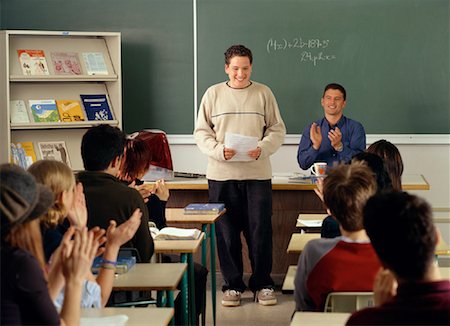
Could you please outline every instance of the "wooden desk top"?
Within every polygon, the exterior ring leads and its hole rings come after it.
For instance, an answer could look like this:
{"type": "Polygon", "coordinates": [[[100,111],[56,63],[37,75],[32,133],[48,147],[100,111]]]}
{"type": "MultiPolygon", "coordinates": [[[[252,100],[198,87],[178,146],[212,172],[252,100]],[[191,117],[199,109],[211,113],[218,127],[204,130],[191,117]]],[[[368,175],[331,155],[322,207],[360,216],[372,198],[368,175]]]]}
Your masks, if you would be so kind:
{"type": "Polygon", "coordinates": [[[184,208],[166,208],[166,221],[173,224],[180,223],[194,223],[209,224],[213,224],[220,216],[224,214],[226,210],[224,210],[216,214],[184,214],[184,208]]]}
{"type": "Polygon", "coordinates": [[[113,290],[129,290],[127,291],[136,290],[146,291],[153,290],[176,290],[177,287],[187,267],[187,264],[181,263],[138,263],[126,273],[117,275],[114,280],[113,285],[113,290]]]}
{"type": "MultiPolygon", "coordinates": [[[[149,325],[152,326],[167,326],[174,314],[174,308],[85,308],[81,310],[81,318],[105,317],[119,315],[125,315],[129,318],[125,326],[149,325]]],[[[90,324],[100,324],[104,325],[106,324],[98,322],[90,324]]],[[[82,319],[81,325],[83,325],[83,321],[82,319]]]]}
{"type": "Polygon", "coordinates": [[[349,313],[342,313],[308,312],[296,312],[291,322],[290,326],[299,325],[304,325],[315,326],[313,325],[322,326],[326,325],[329,326],[340,326],[345,325],[346,321],[347,321],[351,314],[349,313]]]}
{"type": "Polygon", "coordinates": [[[320,233],[293,233],[290,240],[287,250],[287,253],[301,253],[301,252],[304,248],[307,242],[313,239],[317,239],[321,237],[320,233]]]}
{"type": "MultiPolygon", "coordinates": [[[[207,180],[204,178],[193,179],[195,178],[181,178],[177,177],[172,180],[167,180],[166,183],[170,190],[207,190],[208,188],[207,180]]],[[[272,190],[294,190],[298,191],[307,190],[313,190],[316,186],[310,182],[308,183],[289,183],[289,176],[274,176],[272,179],[272,190]]],[[[402,180],[403,190],[429,190],[430,186],[423,176],[424,175],[420,175],[407,174],[402,176],[402,180]]]]}
{"type": "Polygon", "coordinates": [[[175,254],[188,253],[193,253],[197,252],[197,251],[200,246],[205,235],[204,236],[204,232],[198,239],[194,240],[155,240],[154,243],[155,249],[155,253],[175,254]]]}
{"type": "MultiPolygon", "coordinates": [[[[293,233],[292,235],[287,249],[287,253],[301,253],[305,246],[308,241],[312,239],[316,239],[320,238],[320,233],[293,233]]],[[[446,242],[441,238],[436,248],[435,255],[450,255],[450,251],[446,242]]]]}

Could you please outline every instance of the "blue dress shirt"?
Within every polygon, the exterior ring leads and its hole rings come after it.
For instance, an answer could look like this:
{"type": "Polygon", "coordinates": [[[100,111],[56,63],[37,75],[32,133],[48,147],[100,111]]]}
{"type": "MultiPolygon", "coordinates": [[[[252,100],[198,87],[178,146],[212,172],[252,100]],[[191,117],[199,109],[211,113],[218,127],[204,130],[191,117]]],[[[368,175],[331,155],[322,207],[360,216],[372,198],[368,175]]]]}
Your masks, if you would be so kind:
{"type": "Polygon", "coordinates": [[[331,145],[331,143],[328,137],[328,132],[332,129],[325,117],[315,122],[321,128],[322,140],[319,150],[315,150],[310,139],[310,133],[311,123],[304,129],[298,149],[297,159],[300,167],[305,170],[311,167],[314,162],[327,162],[329,167],[333,166],[336,162],[349,162],[354,155],[364,151],[366,147],[366,137],[364,128],[361,123],[342,116],[336,125],[340,130],[342,134],[342,140],[343,148],[341,152],[336,151],[331,145]]]}

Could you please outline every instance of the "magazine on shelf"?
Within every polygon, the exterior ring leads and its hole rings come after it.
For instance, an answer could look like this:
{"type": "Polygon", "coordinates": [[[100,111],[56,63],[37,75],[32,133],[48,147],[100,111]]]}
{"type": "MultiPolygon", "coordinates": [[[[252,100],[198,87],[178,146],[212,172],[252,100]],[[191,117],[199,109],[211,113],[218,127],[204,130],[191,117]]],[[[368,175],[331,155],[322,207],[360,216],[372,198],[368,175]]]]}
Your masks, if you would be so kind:
{"type": "Polygon", "coordinates": [[[51,56],[54,70],[55,74],[60,75],[81,75],[82,72],[80,63],[78,59],[78,54],[75,52],[51,52],[51,56]]]}
{"type": "Polygon", "coordinates": [[[64,163],[68,166],[71,167],[69,156],[65,141],[53,141],[49,142],[39,142],[38,145],[39,150],[41,159],[46,159],[59,161],[64,163]]]}
{"type": "Polygon", "coordinates": [[[56,100],[57,110],[58,108],[60,118],[62,122],[64,122],[85,121],[84,113],[79,101],[75,100],[56,100]]]}
{"type": "Polygon", "coordinates": [[[29,104],[31,112],[34,122],[58,122],[60,121],[58,112],[55,100],[51,99],[46,100],[29,100],[29,104]]]}
{"type": "Polygon", "coordinates": [[[49,75],[49,72],[47,63],[44,52],[43,50],[33,50],[19,49],[17,51],[21,68],[24,75],[49,75]]]}
{"type": "Polygon", "coordinates": [[[190,215],[199,214],[216,214],[224,210],[226,206],[222,203],[191,203],[184,208],[184,214],[192,214],[190,215]]]}
{"type": "Polygon", "coordinates": [[[155,227],[149,227],[153,240],[195,240],[199,238],[202,232],[196,228],[190,229],[171,227],[166,227],[159,230],[155,227]]]}
{"type": "Polygon", "coordinates": [[[108,71],[105,62],[104,58],[103,53],[99,52],[83,52],[82,55],[84,62],[87,74],[88,75],[108,75],[108,71]]]}
{"type": "Polygon", "coordinates": [[[11,100],[10,103],[10,122],[13,123],[30,123],[30,119],[28,113],[27,107],[26,106],[25,101],[21,100],[11,100]]]}
{"type": "Polygon", "coordinates": [[[33,142],[19,142],[15,143],[11,143],[11,162],[20,166],[25,169],[26,169],[37,160],[33,142]]]}
{"type": "Polygon", "coordinates": [[[112,112],[109,106],[108,101],[106,94],[81,94],[80,96],[82,100],[83,104],[88,120],[114,120],[112,112]]]}

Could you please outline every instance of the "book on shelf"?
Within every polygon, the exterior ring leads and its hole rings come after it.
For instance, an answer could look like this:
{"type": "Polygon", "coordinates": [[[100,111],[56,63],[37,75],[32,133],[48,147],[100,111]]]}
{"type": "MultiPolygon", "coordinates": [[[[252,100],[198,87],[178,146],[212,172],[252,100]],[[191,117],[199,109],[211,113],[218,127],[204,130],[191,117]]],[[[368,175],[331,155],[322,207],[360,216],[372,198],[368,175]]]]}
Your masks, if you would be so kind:
{"type": "Polygon", "coordinates": [[[44,52],[43,50],[32,50],[21,49],[17,50],[19,61],[22,71],[24,75],[49,75],[49,72],[47,63],[44,52]]]}
{"type": "Polygon", "coordinates": [[[29,117],[27,108],[24,100],[11,100],[10,103],[10,122],[13,123],[30,123],[30,119],[29,117]]]}
{"type": "Polygon", "coordinates": [[[26,169],[37,160],[33,142],[19,142],[15,143],[11,143],[11,162],[20,166],[25,169],[26,169]]]}
{"type": "Polygon", "coordinates": [[[84,113],[79,101],[75,100],[56,100],[56,103],[60,118],[62,122],[64,122],[85,121],[84,113]]]}
{"type": "Polygon", "coordinates": [[[83,52],[82,55],[84,62],[86,70],[87,75],[108,75],[108,71],[105,62],[104,57],[102,52],[83,52]]]}
{"type": "MultiPolygon", "coordinates": [[[[129,257],[117,257],[117,263],[115,267],[115,273],[118,274],[122,274],[127,272],[136,265],[136,257],[132,256],[129,257]]],[[[94,260],[91,270],[93,274],[97,274],[100,270],[103,263],[102,258],[97,256],[94,260]]]]}
{"type": "Polygon", "coordinates": [[[83,104],[88,120],[113,120],[114,118],[111,110],[109,106],[108,101],[106,94],[81,94],[80,96],[82,100],[83,104]]]}
{"type": "Polygon", "coordinates": [[[60,75],[81,75],[82,72],[80,63],[78,59],[78,53],[74,52],[51,52],[51,56],[54,70],[55,74],[60,75]]]}
{"type": "Polygon", "coordinates": [[[224,210],[226,206],[222,203],[192,203],[187,205],[184,209],[184,214],[192,214],[190,215],[199,214],[216,214],[224,210]]]}
{"type": "Polygon", "coordinates": [[[166,227],[159,230],[155,227],[149,227],[153,240],[195,240],[199,238],[202,232],[196,228],[190,229],[171,227],[166,227]]]}
{"type": "Polygon", "coordinates": [[[29,100],[30,109],[34,122],[59,122],[60,120],[55,100],[51,99],[45,100],[29,100]]]}
{"type": "Polygon", "coordinates": [[[52,141],[50,142],[39,142],[38,145],[39,150],[41,159],[56,160],[62,162],[68,166],[71,167],[69,156],[65,141],[52,141]]]}

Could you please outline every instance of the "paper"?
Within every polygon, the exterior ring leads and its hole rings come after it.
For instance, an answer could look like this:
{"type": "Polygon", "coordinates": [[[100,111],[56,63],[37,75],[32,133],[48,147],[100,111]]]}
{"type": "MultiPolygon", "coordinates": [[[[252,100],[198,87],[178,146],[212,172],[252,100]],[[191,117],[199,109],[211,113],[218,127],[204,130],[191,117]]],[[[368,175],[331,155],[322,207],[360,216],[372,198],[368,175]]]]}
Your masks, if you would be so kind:
{"type": "Polygon", "coordinates": [[[228,131],[225,135],[225,147],[228,148],[234,149],[237,153],[228,161],[232,161],[236,162],[241,161],[252,161],[255,159],[248,155],[248,151],[257,149],[258,141],[257,137],[244,136],[239,134],[229,133],[228,131]]]}
{"type": "Polygon", "coordinates": [[[298,219],[296,220],[305,226],[308,227],[321,227],[322,225],[323,220],[309,220],[298,219]]]}

